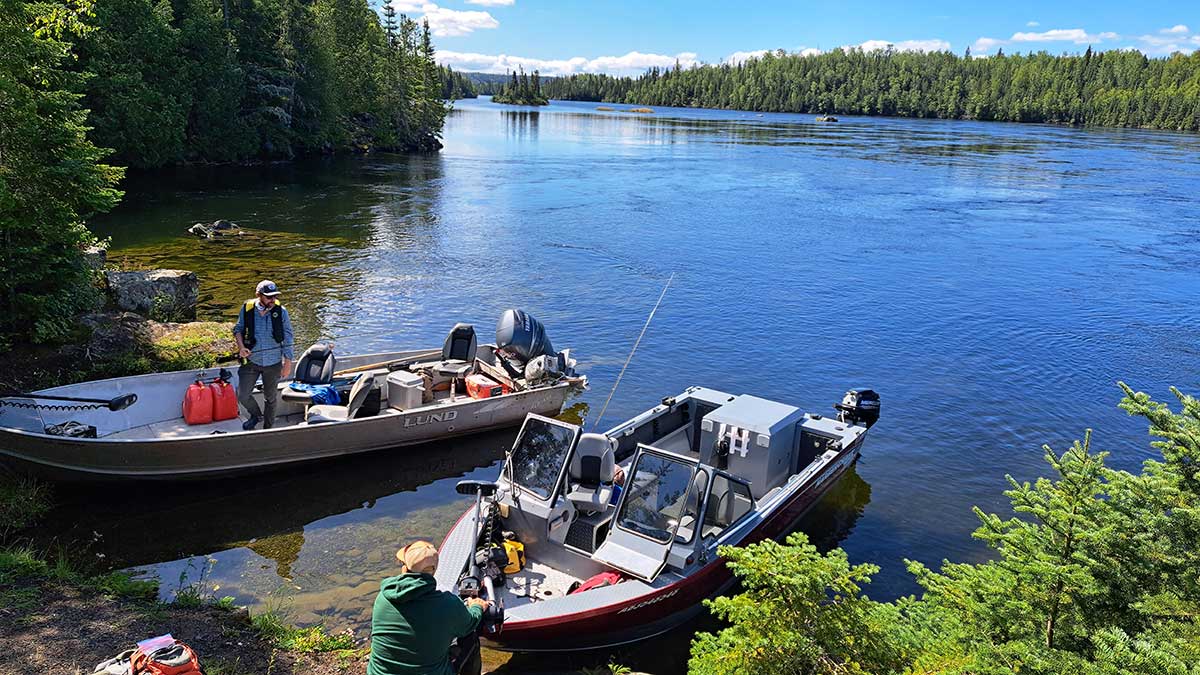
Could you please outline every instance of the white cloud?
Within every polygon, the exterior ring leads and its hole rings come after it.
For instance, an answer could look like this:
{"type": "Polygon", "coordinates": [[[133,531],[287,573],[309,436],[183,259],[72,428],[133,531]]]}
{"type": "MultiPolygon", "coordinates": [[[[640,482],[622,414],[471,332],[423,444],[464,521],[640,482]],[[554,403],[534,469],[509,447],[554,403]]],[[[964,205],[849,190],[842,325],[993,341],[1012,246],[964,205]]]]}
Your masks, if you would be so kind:
{"type": "Polygon", "coordinates": [[[515,0],[466,0],[467,3],[476,5],[493,7],[498,6],[512,6],[515,2],[515,0]]]}
{"type": "MultiPolygon", "coordinates": [[[[448,9],[431,2],[425,2],[418,0],[391,0],[392,7],[399,13],[410,14],[422,13],[416,20],[427,20],[433,35],[439,37],[449,37],[467,35],[477,30],[499,28],[499,22],[486,11],[456,10],[448,9]]],[[[495,0],[484,0],[494,4],[495,0]]]]}
{"type": "Polygon", "coordinates": [[[886,40],[869,40],[857,45],[853,45],[849,47],[857,47],[867,52],[887,49],[889,46],[896,51],[918,51],[923,52],[946,51],[950,50],[951,44],[945,40],[935,39],[927,40],[908,40],[895,42],[886,40]]]}
{"type": "Polygon", "coordinates": [[[727,64],[734,65],[742,63],[747,60],[760,58],[768,52],[773,50],[761,49],[763,50],[743,51],[738,51],[734,52],[721,61],[727,64]]]}
{"type": "Polygon", "coordinates": [[[1187,36],[1184,32],[1171,29],[1162,31],[1155,35],[1142,35],[1137,37],[1138,44],[1137,48],[1144,53],[1152,55],[1168,55],[1175,52],[1190,53],[1200,48],[1200,34],[1187,36]]]}
{"type": "Polygon", "coordinates": [[[997,47],[1008,44],[1008,40],[986,37],[979,37],[971,47],[973,55],[979,56],[997,47]]]}
{"type": "Polygon", "coordinates": [[[1103,32],[1095,35],[1087,33],[1084,29],[1076,28],[1074,29],[1053,29],[1039,33],[1031,32],[1017,32],[1009,39],[1013,42],[1061,42],[1068,41],[1078,44],[1099,43],[1108,40],[1118,39],[1119,35],[1112,32],[1103,32]]]}
{"type": "Polygon", "coordinates": [[[1172,27],[1162,29],[1158,32],[1165,34],[1186,34],[1189,32],[1189,28],[1185,25],[1181,24],[1178,24],[1172,27]]]}
{"type": "Polygon", "coordinates": [[[1026,24],[1027,27],[1037,27],[1041,24],[1037,21],[1028,21],[1026,24]]]}
{"type": "Polygon", "coordinates": [[[437,55],[438,62],[459,70],[494,73],[504,73],[522,68],[528,72],[537,70],[544,75],[567,75],[586,72],[599,72],[624,75],[640,74],[650,67],[671,68],[678,62],[684,69],[699,64],[697,53],[685,52],[674,55],[649,54],[633,51],[621,56],[602,56],[594,58],[574,57],[567,59],[540,59],[503,54],[495,55],[438,50],[437,55]]]}
{"type": "MultiPolygon", "coordinates": [[[[773,50],[761,49],[763,50],[741,51],[737,51],[722,59],[722,63],[726,64],[735,65],[742,63],[750,59],[755,59],[762,58],[765,54],[777,52],[773,50]]],[[[801,47],[797,51],[787,52],[789,55],[805,57],[816,55],[823,53],[820,49],[808,47],[801,47]]]]}

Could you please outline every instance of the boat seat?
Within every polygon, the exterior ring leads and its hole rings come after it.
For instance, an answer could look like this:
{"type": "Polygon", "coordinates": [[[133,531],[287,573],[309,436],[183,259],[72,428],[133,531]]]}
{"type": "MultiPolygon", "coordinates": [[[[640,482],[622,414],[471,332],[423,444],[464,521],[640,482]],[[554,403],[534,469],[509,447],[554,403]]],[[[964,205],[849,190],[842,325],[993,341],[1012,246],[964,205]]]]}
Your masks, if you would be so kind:
{"type": "Polygon", "coordinates": [[[305,416],[305,423],[312,424],[335,422],[342,422],[353,419],[355,413],[360,409],[375,386],[375,378],[373,374],[368,372],[359,375],[349,393],[347,406],[327,405],[314,405],[309,407],[305,416]]]}
{"type": "Polygon", "coordinates": [[[413,372],[426,371],[432,378],[430,385],[433,389],[452,380],[464,378],[472,372],[477,348],[477,337],[472,324],[458,323],[451,330],[445,340],[439,361],[415,364],[410,368],[413,372]]]}
{"type": "Polygon", "coordinates": [[[568,468],[569,484],[570,490],[566,496],[580,511],[601,513],[610,508],[610,502],[613,492],[613,484],[615,465],[615,441],[602,434],[594,433],[585,433],[580,436],[568,468]]]}
{"type": "MultiPolygon", "coordinates": [[[[330,345],[318,343],[308,348],[296,363],[293,379],[297,382],[314,385],[323,385],[331,383],[336,369],[336,359],[330,345]]],[[[293,389],[285,383],[281,383],[280,390],[280,396],[282,400],[300,405],[311,405],[311,396],[309,392],[293,389]]]]}

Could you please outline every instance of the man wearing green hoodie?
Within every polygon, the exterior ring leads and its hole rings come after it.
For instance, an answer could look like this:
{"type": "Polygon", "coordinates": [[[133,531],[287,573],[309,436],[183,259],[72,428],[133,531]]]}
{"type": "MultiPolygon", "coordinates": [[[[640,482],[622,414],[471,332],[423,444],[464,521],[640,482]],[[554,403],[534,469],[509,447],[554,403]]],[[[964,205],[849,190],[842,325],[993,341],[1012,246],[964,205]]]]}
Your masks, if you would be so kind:
{"type": "Polygon", "coordinates": [[[455,675],[449,654],[451,642],[474,634],[489,603],[479,598],[467,599],[466,604],[452,593],[438,590],[433,575],[437,565],[437,549],[426,541],[417,541],[399,550],[395,555],[402,566],[400,575],[383,579],[373,609],[370,658],[367,671],[368,675],[455,675]]]}

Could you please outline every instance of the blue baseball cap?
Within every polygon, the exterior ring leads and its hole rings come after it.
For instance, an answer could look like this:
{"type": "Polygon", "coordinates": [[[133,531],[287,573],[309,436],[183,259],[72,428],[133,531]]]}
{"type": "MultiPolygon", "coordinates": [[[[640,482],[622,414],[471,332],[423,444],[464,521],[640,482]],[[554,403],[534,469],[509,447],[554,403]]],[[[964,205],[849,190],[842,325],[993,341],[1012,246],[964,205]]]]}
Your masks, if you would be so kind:
{"type": "Polygon", "coordinates": [[[256,293],[262,295],[272,297],[280,295],[281,293],[274,282],[269,280],[263,280],[256,286],[256,293]]]}

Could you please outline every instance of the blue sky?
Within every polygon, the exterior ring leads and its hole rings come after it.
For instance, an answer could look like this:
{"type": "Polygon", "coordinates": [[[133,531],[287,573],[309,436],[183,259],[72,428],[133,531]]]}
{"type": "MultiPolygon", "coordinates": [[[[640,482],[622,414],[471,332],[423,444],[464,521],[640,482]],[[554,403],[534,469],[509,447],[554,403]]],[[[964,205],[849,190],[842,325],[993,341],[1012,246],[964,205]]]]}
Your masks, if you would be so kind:
{"type": "Polygon", "coordinates": [[[961,0],[954,2],[823,1],[701,2],[677,0],[611,0],[591,2],[564,0],[389,0],[397,10],[414,18],[428,18],[434,31],[439,60],[461,70],[505,72],[518,66],[552,75],[576,72],[640,73],[649,66],[737,60],[765,49],[825,51],[844,46],[878,47],[890,43],[902,49],[948,49],[960,53],[970,46],[974,54],[1022,51],[1081,52],[1090,44],[1097,49],[1137,48],[1152,56],[1200,49],[1200,0],[1149,1],[1101,0],[1068,3],[1015,1],[981,3],[961,0]]]}

